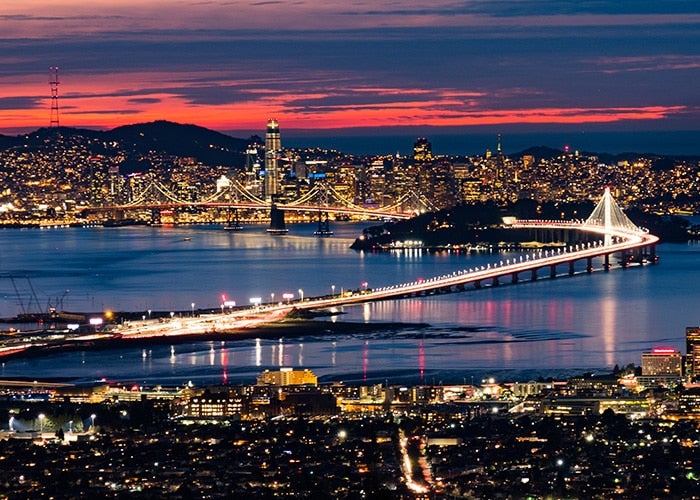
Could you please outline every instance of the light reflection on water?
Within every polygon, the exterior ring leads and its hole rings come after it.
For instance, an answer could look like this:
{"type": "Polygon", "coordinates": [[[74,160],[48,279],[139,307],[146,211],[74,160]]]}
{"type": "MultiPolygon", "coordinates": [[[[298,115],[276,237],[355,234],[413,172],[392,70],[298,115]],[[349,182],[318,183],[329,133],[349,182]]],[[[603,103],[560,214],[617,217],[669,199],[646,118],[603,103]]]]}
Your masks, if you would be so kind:
{"type": "MultiPolygon", "coordinates": [[[[200,343],[121,350],[66,353],[44,358],[9,361],[0,366],[0,377],[63,377],[87,379],[104,377],[124,381],[182,384],[191,379],[195,382],[250,381],[263,369],[287,366],[312,369],[324,379],[380,381],[400,377],[424,381],[469,378],[473,374],[527,369],[528,375],[611,367],[615,364],[639,363],[641,352],[661,343],[684,351],[684,327],[698,324],[695,285],[700,277],[700,249],[699,245],[660,245],[661,265],[567,278],[547,279],[459,293],[345,307],[335,321],[409,323],[370,333],[266,339],[200,343]]],[[[116,230],[4,231],[0,273],[30,278],[42,305],[65,292],[65,309],[78,310],[109,303],[128,310],[189,310],[191,302],[216,308],[221,292],[243,304],[253,295],[265,297],[303,289],[307,297],[357,287],[363,281],[380,286],[439,275],[512,257],[508,255],[407,252],[392,254],[357,253],[346,248],[361,228],[352,224],[336,227],[337,237],[320,239],[309,236],[314,226],[293,226],[292,236],[275,238],[254,230],[234,235],[216,228],[123,228],[116,230]]],[[[0,316],[17,313],[18,301],[9,281],[0,279],[0,316]]],[[[27,287],[19,280],[20,291],[27,287]]]]}

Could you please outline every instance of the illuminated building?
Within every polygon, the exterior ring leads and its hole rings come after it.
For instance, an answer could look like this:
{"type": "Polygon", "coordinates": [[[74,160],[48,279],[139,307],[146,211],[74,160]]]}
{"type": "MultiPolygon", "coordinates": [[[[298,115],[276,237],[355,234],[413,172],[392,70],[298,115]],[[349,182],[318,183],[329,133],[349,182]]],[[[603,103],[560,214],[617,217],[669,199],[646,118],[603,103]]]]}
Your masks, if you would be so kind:
{"type": "Polygon", "coordinates": [[[248,412],[249,403],[248,399],[242,396],[221,392],[223,393],[208,393],[190,398],[186,405],[184,406],[182,415],[186,417],[195,418],[218,418],[225,417],[240,416],[248,412]]]}
{"type": "Polygon", "coordinates": [[[282,368],[278,371],[265,370],[257,379],[257,385],[263,385],[286,386],[295,385],[310,385],[317,386],[317,376],[307,369],[300,371],[296,371],[291,368],[282,368]]]}
{"type": "Polygon", "coordinates": [[[281,142],[279,125],[276,119],[269,119],[267,125],[267,129],[265,139],[265,197],[266,201],[270,201],[279,193],[278,164],[278,160],[281,149],[281,142]]]}
{"type": "Polygon", "coordinates": [[[687,367],[686,374],[688,379],[691,380],[697,379],[700,374],[700,327],[686,327],[686,345],[687,367]]]}
{"type": "Polygon", "coordinates": [[[679,351],[672,348],[655,348],[648,352],[642,353],[642,375],[662,375],[671,374],[679,376],[682,374],[682,357],[679,351]]]}
{"type": "Polygon", "coordinates": [[[430,142],[425,138],[418,138],[414,143],[413,152],[414,150],[413,156],[414,162],[419,163],[424,163],[432,161],[432,147],[430,142]]]}
{"type": "Polygon", "coordinates": [[[642,386],[647,387],[676,385],[681,382],[682,374],[682,354],[673,348],[655,348],[651,351],[642,353],[642,375],[637,378],[637,382],[642,386]]]}

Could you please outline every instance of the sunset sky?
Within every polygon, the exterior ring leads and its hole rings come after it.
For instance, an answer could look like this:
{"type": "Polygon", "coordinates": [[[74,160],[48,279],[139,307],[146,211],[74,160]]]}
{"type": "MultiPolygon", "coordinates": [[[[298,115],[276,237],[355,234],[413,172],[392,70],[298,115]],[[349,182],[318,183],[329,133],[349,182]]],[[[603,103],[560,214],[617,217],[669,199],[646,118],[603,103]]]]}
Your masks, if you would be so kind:
{"type": "Polygon", "coordinates": [[[162,119],[195,124],[243,137],[263,132],[266,119],[276,117],[284,131],[305,130],[342,135],[381,128],[380,134],[401,127],[446,131],[485,130],[700,130],[700,3],[696,0],[504,0],[433,0],[419,3],[402,0],[300,0],[294,1],[184,0],[6,0],[0,3],[0,133],[13,135],[50,125],[49,66],[59,66],[60,125],[104,129],[121,125],[162,119]]]}

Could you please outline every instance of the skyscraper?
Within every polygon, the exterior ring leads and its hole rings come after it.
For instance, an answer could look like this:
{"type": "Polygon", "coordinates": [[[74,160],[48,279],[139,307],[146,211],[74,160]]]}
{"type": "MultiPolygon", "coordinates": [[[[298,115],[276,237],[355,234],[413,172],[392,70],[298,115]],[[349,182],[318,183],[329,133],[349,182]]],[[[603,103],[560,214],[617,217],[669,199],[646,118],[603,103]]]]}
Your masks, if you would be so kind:
{"type": "Polygon", "coordinates": [[[279,193],[278,164],[279,155],[281,151],[281,143],[279,125],[276,119],[269,119],[267,123],[267,129],[265,139],[265,174],[264,193],[266,201],[274,201],[275,196],[279,193]]]}
{"type": "Polygon", "coordinates": [[[690,380],[697,379],[700,375],[700,327],[686,327],[686,354],[687,358],[686,371],[687,378],[690,380]]]}
{"type": "Polygon", "coordinates": [[[430,142],[425,138],[417,138],[414,143],[413,152],[414,150],[413,158],[415,163],[424,163],[432,161],[432,147],[430,142]]]}

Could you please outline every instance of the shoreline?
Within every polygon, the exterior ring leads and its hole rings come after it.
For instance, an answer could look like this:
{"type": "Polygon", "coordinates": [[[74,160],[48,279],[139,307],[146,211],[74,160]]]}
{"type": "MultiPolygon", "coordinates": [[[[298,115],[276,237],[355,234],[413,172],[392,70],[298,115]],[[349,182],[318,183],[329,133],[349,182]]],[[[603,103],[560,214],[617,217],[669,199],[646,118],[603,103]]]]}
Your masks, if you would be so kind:
{"type": "Polygon", "coordinates": [[[58,343],[53,345],[31,346],[23,350],[6,354],[0,357],[1,361],[41,357],[65,352],[86,351],[95,351],[126,348],[160,345],[176,345],[197,342],[247,340],[253,338],[275,339],[280,338],[292,338],[313,335],[345,335],[353,333],[367,333],[398,328],[413,327],[425,328],[431,326],[426,323],[407,323],[399,322],[377,323],[341,322],[324,321],[305,319],[287,319],[276,322],[270,323],[257,327],[225,331],[207,332],[188,335],[137,337],[126,338],[114,337],[87,341],[58,343]]]}

